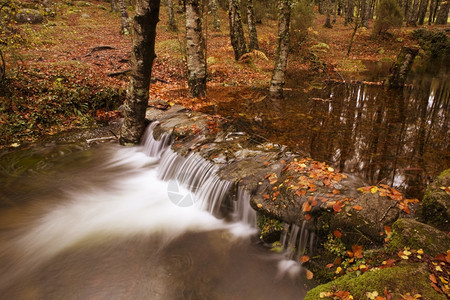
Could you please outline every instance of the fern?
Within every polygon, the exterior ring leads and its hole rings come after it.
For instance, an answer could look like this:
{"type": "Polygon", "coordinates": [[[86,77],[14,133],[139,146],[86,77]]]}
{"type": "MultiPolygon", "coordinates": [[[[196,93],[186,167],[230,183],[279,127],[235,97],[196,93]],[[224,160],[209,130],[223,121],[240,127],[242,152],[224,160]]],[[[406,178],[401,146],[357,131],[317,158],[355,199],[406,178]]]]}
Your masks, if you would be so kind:
{"type": "Polygon", "coordinates": [[[238,61],[241,62],[247,62],[252,59],[260,58],[265,60],[267,61],[269,60],[265,54],[265,53],[259,50],[253,50],[250,52],[246,53],[240,57],[238,61]]]}

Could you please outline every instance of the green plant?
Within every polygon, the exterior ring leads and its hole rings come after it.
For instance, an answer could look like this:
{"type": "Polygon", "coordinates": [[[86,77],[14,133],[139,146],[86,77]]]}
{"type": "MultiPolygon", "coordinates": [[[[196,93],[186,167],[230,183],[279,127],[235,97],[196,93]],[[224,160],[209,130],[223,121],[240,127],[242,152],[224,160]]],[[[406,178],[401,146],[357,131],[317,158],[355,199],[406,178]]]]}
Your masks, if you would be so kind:
{"type": "Polygon", "coordinates": [[[314,12],[314,2],[307,0],[299,0],[294,6],[292,10],[291,17],[291,23],[290,38],[291,48],[294,49],[300,45],[305,42],[308,36],[308,29],[312,26],[315,17],[314,12]]]}
{"type": "Polygon", "coordinates": [[[376,13],[376,18],[373,29],[373,34],[379,35],[386,34],[389,29],[393,27],[401,26],[402,24],[403,17],[401,9],[397,1],[395,0],[382,0],[378,6],[376,13]]]}
{"type": "Polygon", "coordinates": [[[332,235],[334,234],[329,234],[326,241],[323,244],[324,249],[330,253],[334,255],[342,258],[344,257],[346,252],[346,248],[341,239],[336,237],[332,235]]]}

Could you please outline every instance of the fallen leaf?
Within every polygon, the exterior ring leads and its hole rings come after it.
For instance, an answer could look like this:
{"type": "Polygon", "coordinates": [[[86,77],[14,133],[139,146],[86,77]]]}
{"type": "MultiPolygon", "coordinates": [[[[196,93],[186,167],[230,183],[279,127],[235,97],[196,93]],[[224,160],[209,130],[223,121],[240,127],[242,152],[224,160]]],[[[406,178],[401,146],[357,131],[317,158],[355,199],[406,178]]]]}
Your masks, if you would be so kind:
{"type": "Polygon", "coordinates": [[[309,202],[305,201],[302,205],[302,210],[303,212],[307,212],[311,211],[311,206],[309,202]]]}
{"type": "Polygon", "coordinates": [[[429,277],[429,278],[432,282],[436,284],[437,282],[437,280],[434,274],[430,274],[429,277]]]}
{"type": "Polygon", "coordinates": [[[338,238],[342,238],[342,233],[338,230],[334,230],[334,233],[333,231],[334,236],[338,238]]]}
{"type": "Polygon", "coordinates": [[[312,280],[314,276],[314,275],[311,271],[307,270],[306,273],[306,277],[308,280],[312,280]]]}
{"type": "Polygon", "coordinates": [[[340,202],[339,201],[337,202],[333,205],[333,210],[336,212],[340,212],[342,210],[342,206],[340,202]]]}
{"type": "Polygon", "coordinates": [[[301,256],[299,260],[301,263],[305,263],[309,261],[310,259],[310,257],[306,255],[302,256],[301,256]]]}
{"type": "Polygon", "coordinates": [[[352,206],[352,208],[359,211],[363,209],[363,207],[358,205],[354,205],[356,206],[352,206]]]}
{"type": "Polygon", "coordinates": [[[333,266],[335,265],[331,263],[329,264],[328,264],[324,267],[328,269],[329,268],[335,267],[333,266]]]}
{"type": "Polygon", "coordinates": [[[307,214],[305,216],[305,220],[307,221],[311,219],[311,215],[307,214]]]}
{"type": "Polygon", "coordinates": [[[304,190],[298,190],[294,193],[298,196],[301,196],[306,194],[306,191],[304,190]]]}
{"type": "Polygon", "coordinates": [[[355,258],[363,258],[362,251],[363,251],[363,247],[362,245],[358,245],[356,244],[352,246],[352,250],[355,258]]]}

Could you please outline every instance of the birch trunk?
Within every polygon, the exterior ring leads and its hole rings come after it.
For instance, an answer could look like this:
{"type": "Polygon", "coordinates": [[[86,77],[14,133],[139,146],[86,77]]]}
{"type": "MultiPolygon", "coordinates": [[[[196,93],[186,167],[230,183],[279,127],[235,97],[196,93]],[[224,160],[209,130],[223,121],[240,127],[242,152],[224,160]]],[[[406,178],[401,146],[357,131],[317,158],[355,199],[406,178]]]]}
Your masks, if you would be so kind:
{"type": "Polygon", "coordinates": [[[278,42],[277,57],[269,90],[271,94],[277,97],[283,97],[283,89],[285,82],[285,75],[286,71],[288,54],[289,50],[289,30],[290,24],[291,4],[291,0],[279,0],[278,8],[279,12],[278,23],[278,42]]]}
{"type": "Polygon", "coordinates": [[[204,53],[205,49],[204,42],[202,35],[202,22],[201,18],[202,14],[201,3],[199,0],[186,0],[186,39],[188,79],[188,84],[191,97],[200,97],[205,95],[206,91],[206,65],[204,53]]]}
{"type": "Polygon", "coordinates": [[[121,29],[121,33],[125,35],[129,35],[130,33],[130,27],[128,19],[128,14],[126,5],[124,1],[126,0],[118,0],[119,2],[119,7],[121,15],[121,23],[122,27],[121,29]]]}
{"type": "Polygon", "coordinates": [[[249,48],[250,51],[259,49],[256,26],[255,12],[254,9],[253,0],[248,0],[247,7],[247,15],[248,27],[249,37],[250,41],[249,48]]]}
{"type": "Polygon", "coordinates": [[[160,0],[137,0],[136,3],[134,20],[133,25],[133,43],[131,57],[131,77],[126,100],[124,104],[124,121],[121,129],[119,141],[122,145],[138,144],[145,129],[146,124],[145,119],[145,114],[149,98],[149,88],[153,62],[156,56],[154,49],[155,48],[156,26],[159,20],[159,16],[160,0]]]}
{"type": "Polygon", "coordinates": [[[248,52],[243,29],[241,16],[240,11],[240,0],[228,0],[229,8],[229,12],[230,33],[231,43],[233,47],[235,55],[235,61],[239,60],[240,57],[248,52]]]}

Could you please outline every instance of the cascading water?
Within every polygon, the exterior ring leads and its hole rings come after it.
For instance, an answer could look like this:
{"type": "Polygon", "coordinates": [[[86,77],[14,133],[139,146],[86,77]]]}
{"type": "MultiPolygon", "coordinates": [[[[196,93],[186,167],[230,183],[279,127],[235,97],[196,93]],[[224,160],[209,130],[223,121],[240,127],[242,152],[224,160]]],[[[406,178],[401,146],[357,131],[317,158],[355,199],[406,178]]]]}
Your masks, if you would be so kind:
{"type": "Polygon", "coordinates": [[[17,151],[17,158],[0,156],[0,259],[0,293],[3,299],[203,299],[272,299],[276,297],[286,299],[303,298],[305,288],[300,266],[251,242],[254,233],[255,213],[249,206],[249,193],[239,188],[230,206],[235,208],[230,215],[235,222],[227,222],[212,215],[221,215],[221,206],[229,200],[230,191],[236,187],[216,176],[216,167],[195,155],[184,157],[177,155],[170,148],[171,136],[162,134],[156,142],[152,131],[157,124],[153,123],[149,127],[144,146],[127,148],[106,144],[94,146],[87,150],[80,150],[78,146],[51,149],[45,148],[47,160],[40,158],[41,149],[17,151]],[[188,194],[186,187],[190,187],[193,195],[192,205],[178,205],[171,195],[188,194]],[[175,182],[185,184],[175,192],[170,185],[175,182]],[[26,166],[28,161],[38,161],[36,165],[26,166]]]}

